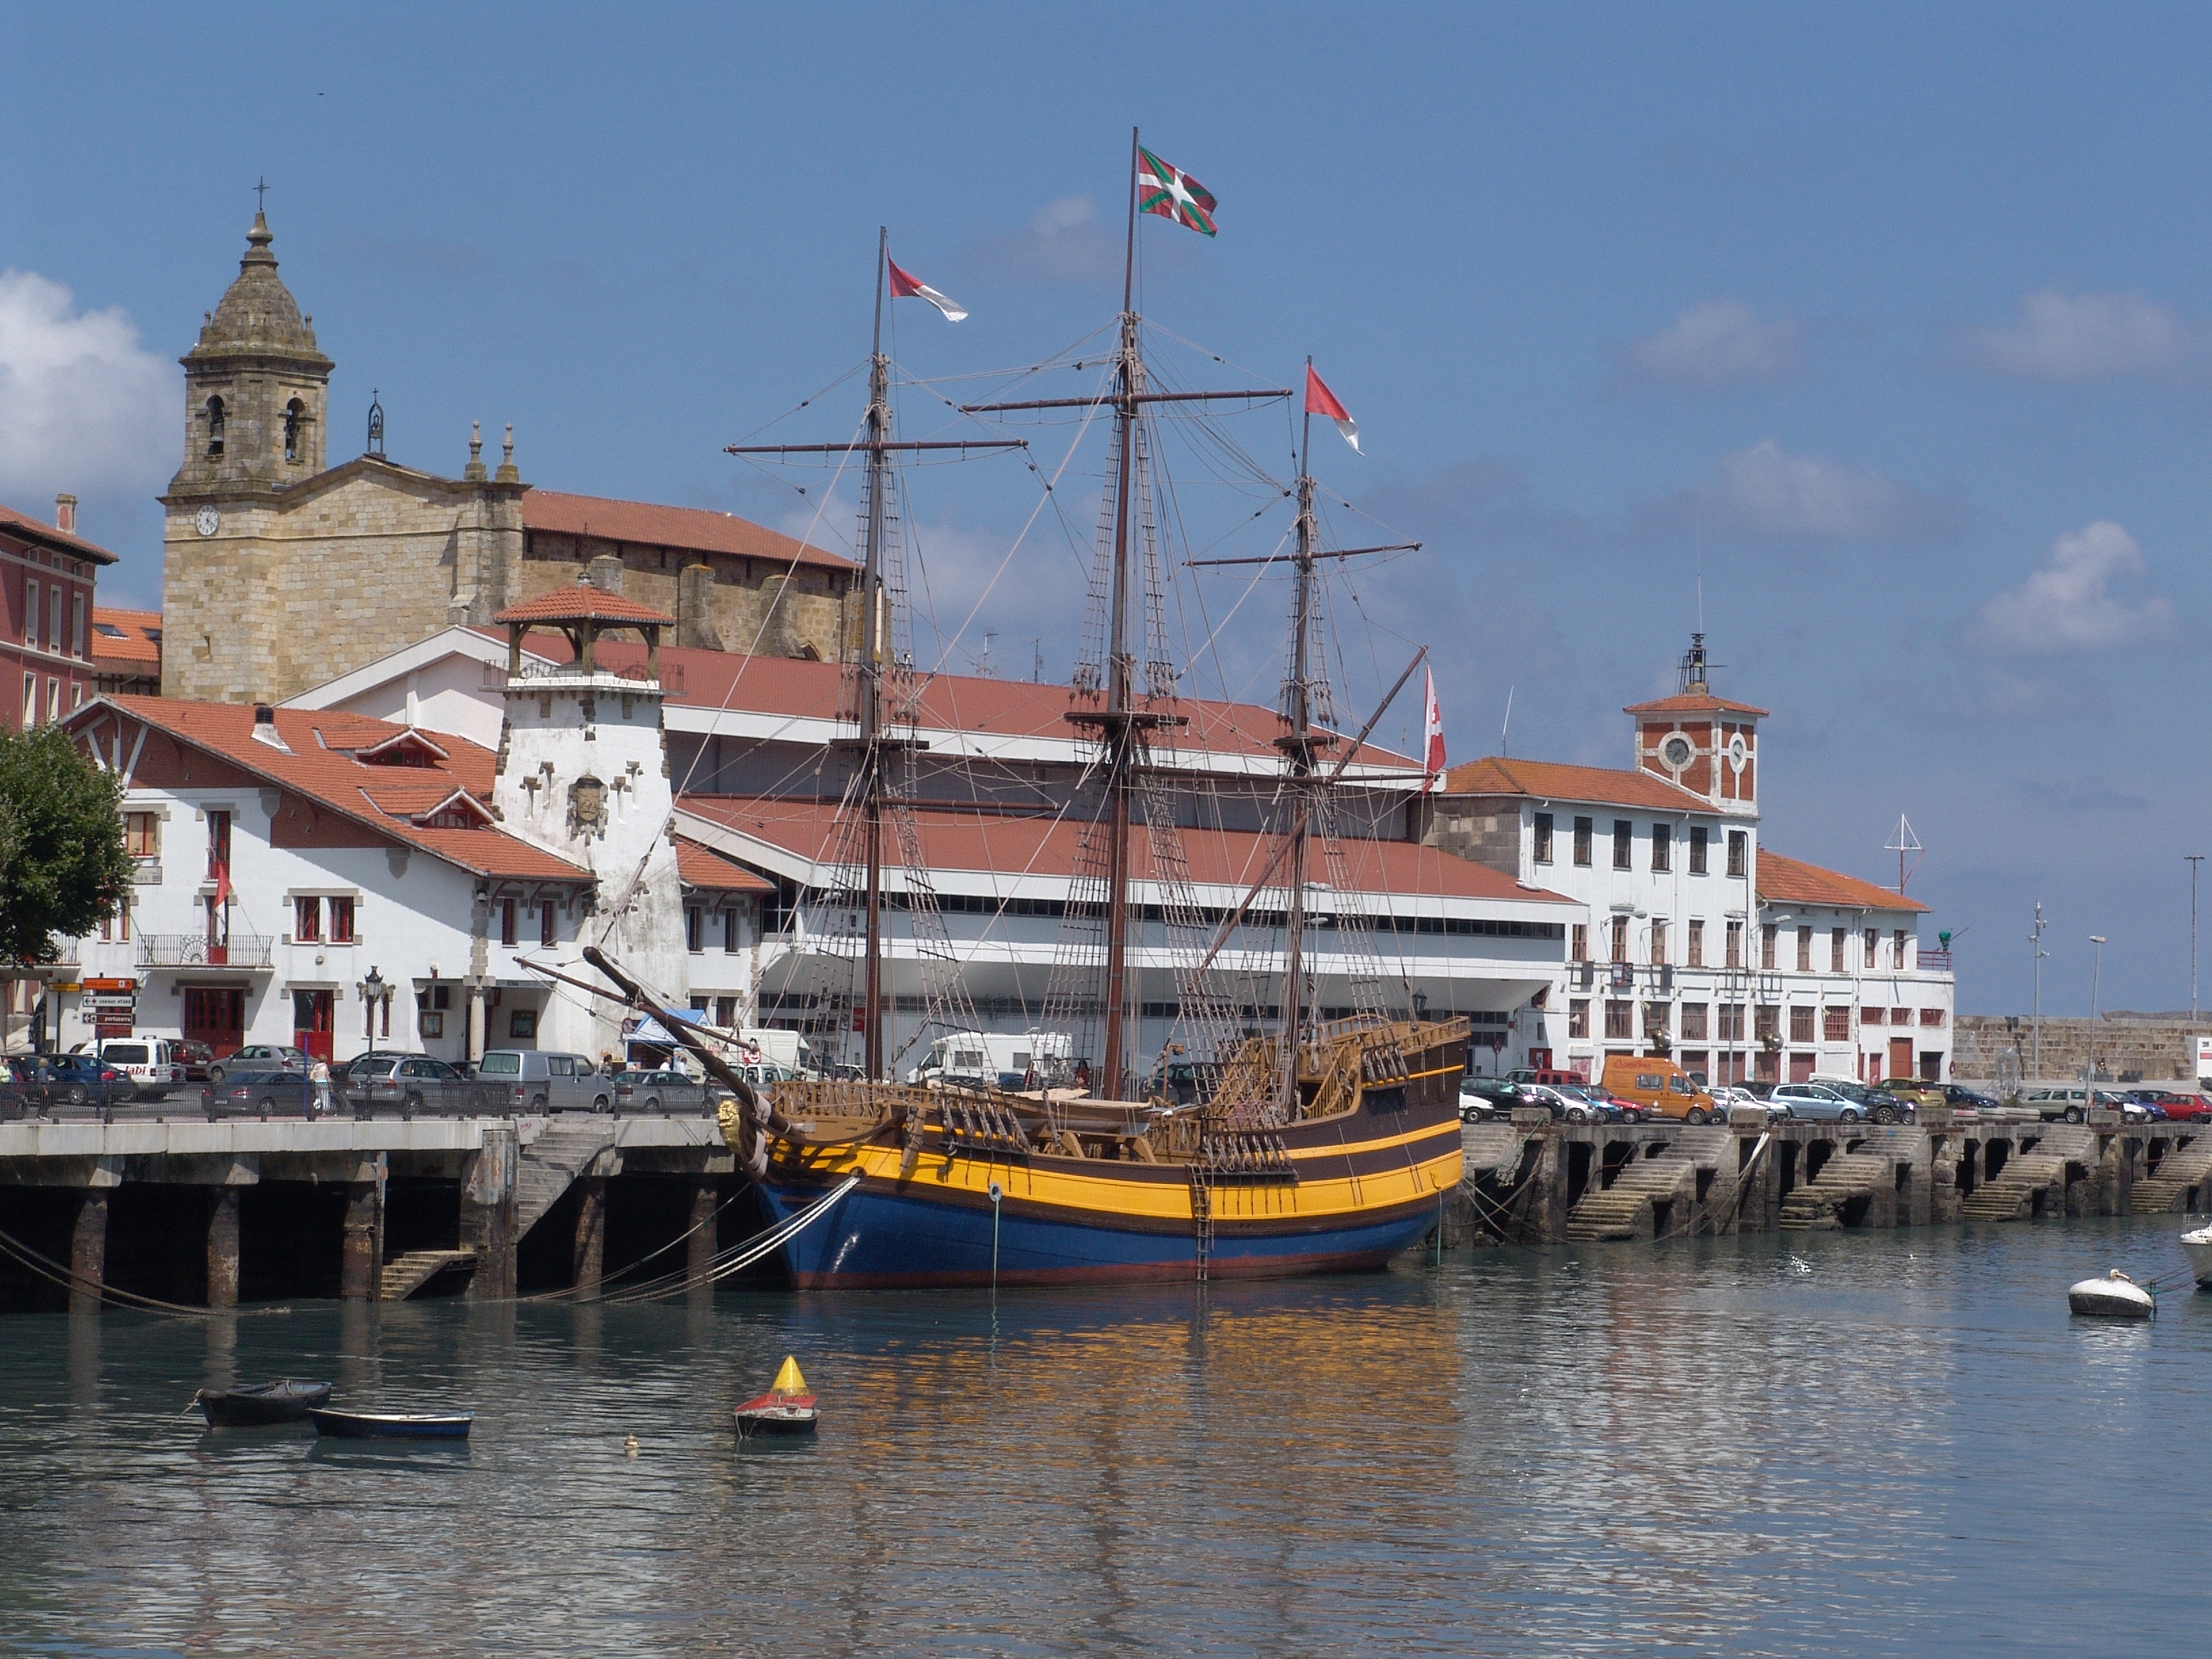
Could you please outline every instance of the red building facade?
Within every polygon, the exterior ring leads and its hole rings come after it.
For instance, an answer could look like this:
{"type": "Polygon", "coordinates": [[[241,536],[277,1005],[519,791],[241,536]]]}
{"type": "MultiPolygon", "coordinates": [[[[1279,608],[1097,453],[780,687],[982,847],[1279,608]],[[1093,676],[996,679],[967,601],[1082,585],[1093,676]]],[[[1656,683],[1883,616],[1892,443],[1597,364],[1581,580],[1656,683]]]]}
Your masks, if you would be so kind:
{"type": "Polygon", "coordinates": [[[116,556],[75,534],[76,498],[58,496],[55,524],[50,525],[0,503],[0,720],[19,731],[65,718],[96,695],[93,620],[95,580],[100,568],[115,562],[116,556]]]}

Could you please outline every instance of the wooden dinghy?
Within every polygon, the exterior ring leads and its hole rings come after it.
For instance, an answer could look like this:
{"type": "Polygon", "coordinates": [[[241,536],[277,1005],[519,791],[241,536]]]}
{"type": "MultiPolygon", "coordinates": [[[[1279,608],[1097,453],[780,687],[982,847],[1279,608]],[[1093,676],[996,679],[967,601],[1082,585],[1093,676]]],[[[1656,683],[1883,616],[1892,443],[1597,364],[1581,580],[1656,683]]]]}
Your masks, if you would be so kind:
{"type": "Polygon", "coordinates": [[[347,1439],[458,1439],[468,1437],[473,1413],[392,1413],[351,1412],[327,1409],[311,1409],[307,1413],[320,1435],[347,1439]]]}
{"type": "Polygon", "coordinates": [[[2146,1320],[2154,1316],[2155,1303],[2149,1291],[2115,1267],[2103,1276],[2078,1282],[2069,1289],[2069,1311],[2076,1315],[2146,1320]]]}
{"type": "Polygon", "coordinates": [[[794,1357],[787,1356],[769,1391],[737,1406],[732,1414],[739,1437],[809,1436],[816,1433],[819,1413],[815,1395],[809,1390],[794,1357]]]}
{"type": "Polygon", "coordinates": [[[193,1398],[210,1427],[247,1427],[296,1423],[305,1419],[311,1409],[325,1405],[333,1390],[331,1382],[285,1379],[221,1389],[200,1389],[193,1398]]]}

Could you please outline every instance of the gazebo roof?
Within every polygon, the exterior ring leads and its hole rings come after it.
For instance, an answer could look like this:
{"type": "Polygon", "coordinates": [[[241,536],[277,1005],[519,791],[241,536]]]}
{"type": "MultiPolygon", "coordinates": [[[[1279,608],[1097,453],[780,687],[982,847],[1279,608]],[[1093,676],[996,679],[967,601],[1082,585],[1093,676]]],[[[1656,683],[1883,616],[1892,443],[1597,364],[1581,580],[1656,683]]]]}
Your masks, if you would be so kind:
{"type": "Polygon", "coordinates": [[[592,622],[623,626],[673,628],[676,618],[652,607],[594,586],[586,577],[580,577],[576,582],[501,611],[493,619],[497,624],[532,626],[592,622]]]}

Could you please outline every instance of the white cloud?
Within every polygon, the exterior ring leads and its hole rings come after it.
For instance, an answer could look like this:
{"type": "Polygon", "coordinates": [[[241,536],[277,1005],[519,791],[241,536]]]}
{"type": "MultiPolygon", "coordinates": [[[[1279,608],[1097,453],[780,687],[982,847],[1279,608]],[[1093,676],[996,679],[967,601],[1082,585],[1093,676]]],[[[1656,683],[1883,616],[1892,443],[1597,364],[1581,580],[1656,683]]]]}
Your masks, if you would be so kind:
{"type": "Polygon", "coordinates": [[[2172,604],[2160,596],[2132,607],[2112,598],[2107,590],[2116,576],[2143,571],[2146,563],[2139,546],[2119,524],[2100,520],[2055,540],[2044,563],[2020,587],[1991,598],[1982,609],[1982,631],[1984,642],[1998,648],[2037,654],[2100,650],[2158,639],[2169,632],[2176,617],[2172,604]]]}
{"type": "Polygon", "coordinates": [[[990,280],[1035,283],[1094,283],[1117,279],[1122,268],[1123,244],[1121,234],[1103,221],[1094,198],[1080,193],[1056,199],[1040,210],[1025,229],[986,239],[969,246],[964,256],[964,265],[990,280]]]}
{"type": "Polygon", "coordinates": [[[1741,300],[1726,299],[1705,302],[1684,311],[1668,327],[1652,336],[1613,349],[1621,380],[1674,388],[1711,389],[1776,384],[1796,379],[1803,373],[1798,323],[1786,315],[1762,317],[1741,300]]]}
{"type": "Polygon", "coordinates": [[[1989,373],[2025,379],[2075,382],[2129,375],[2168,374],[2181,367],[2193,350],[2193,329],[2170,310],[2139,293],[2074,294],[2049,288],[2024,297],[2010,325],[1972,331],[1967,342],[1972,360],[1989,373]]]}
{"type": "Polygon", "coordinates": [[[1874,471],[1855,471],[1819,457],[1791,455],[1770,438],[1721,460],[1717,483],[1694,502],[1703,526],[1723,532],[1799,538],[1850,539],[1937,533],[1948,527],[1954,512],[1942,501],[1874,471]]]}
{"type": "Polygon", "coordinates": [[[50,493],[142,489],[167,481],[181,410],[176,368],[139,347],[137,330],[122,309],[76,313],[69,289],[29,271],[0,270],[0,494],[30,512],[50,493]]]}

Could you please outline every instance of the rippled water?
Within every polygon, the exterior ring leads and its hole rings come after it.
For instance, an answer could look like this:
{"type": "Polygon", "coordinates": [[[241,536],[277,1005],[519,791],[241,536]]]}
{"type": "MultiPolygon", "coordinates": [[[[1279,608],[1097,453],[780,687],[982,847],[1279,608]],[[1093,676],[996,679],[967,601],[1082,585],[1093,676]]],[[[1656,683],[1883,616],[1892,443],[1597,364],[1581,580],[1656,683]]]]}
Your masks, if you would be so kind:
{"type": "Polygon", "coordinates": [[[1581,1654],[2172,1653],[2193,1649],[2205,1609],[2201,1529],[2212,1297],[2173,1294],[2153,1328],[2069,1321],[2063,1286],[2112,1261],[2147,1273],[2179,1269],[2176,1218],[1939,1231],[1786,1237],[1468,1255],[1361,1279],[1189,1290],[813,1297],[725,1292],[710,1305],[590,1310],[434,1303],[201,1322],[24,1316],[0,1322],[0,1649],[69,1654],[1581,1654]],[[208,1433],[177,1413],[203,1382],[324,1375],[356,1406],[467,1405],[478,1414],[466,1449],[344,1449],[292,1429],[208,1433]],[[829,1409],[813,1446],[739,1449],[727,1407],[762,1387],[785,1352],[796,1352],[829,1409]]]}

